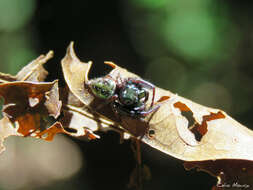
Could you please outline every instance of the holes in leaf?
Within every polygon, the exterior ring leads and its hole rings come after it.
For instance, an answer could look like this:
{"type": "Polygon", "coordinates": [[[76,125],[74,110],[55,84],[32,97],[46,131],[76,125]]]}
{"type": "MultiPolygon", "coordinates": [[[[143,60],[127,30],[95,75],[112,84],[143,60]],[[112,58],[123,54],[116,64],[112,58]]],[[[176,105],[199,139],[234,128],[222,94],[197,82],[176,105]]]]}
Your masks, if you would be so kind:
{"type": "Polygon", "coordinates": [[[207,121],[208,121],[225,118],[225,115],[220,111],[216,113],[212,113],[212,112],[208,115],[204,115],[203,118],[202,123],[200,124],[196,122],[192,112],[190,108],[185,104],[184,104],[181,102],[176,102],[174,105],[174,107],[179,108],[181,112],[182,116],[184,116],[188,121],[188,129],[194,134],[195,138],[197,141],[201,141],[202,137],[206,134],[208,130],[207,121]]]}
{"type": "Polygon", "coordinates": [[[200,142],[204,134],[203,135],[199,132],[199,128],[200,126],[195,120],[194,115],[193,117],[193,112],[191,110],[187,105],[180,102],[176,102],[174,105],[174,107],[179,108],[181,112],[181,115],[185,117],[187,119],[188,123],[188,128],[194,135],[195,139],[199,142],[200,142]]]}

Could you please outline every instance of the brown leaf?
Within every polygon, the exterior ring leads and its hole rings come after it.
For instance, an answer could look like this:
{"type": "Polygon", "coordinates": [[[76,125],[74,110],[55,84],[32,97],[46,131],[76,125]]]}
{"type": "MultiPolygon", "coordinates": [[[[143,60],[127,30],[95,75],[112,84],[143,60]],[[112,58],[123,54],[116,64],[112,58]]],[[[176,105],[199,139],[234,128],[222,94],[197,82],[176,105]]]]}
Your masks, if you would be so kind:
{"type": "Polygon", "coordinates": [[[52,116],[56,119],[57,119],[61,112],[62,103],[59,99],[59,94],[58,83],[54,83],[54,84],[50,91],[46,92],[45,95],[46,100],[44,104],[46,107],[50,116],[52,116]]]}
{"type": "MultiPolygon", "coordinates": [[[[0,74],[0,78],[2,77],[3,84],[0,84],[0,94],[5,100],[3,110],[5,117],[4,121],[8,120],[8,126],[12,126],[12,129],[16,131],[16,135],[36,137],[51,141],[56,133],[63,133],[74,136],[84,136],[91,140],[99,137],[92,132],[102,129],[105,131],[111,128],[109,123],[100,119],[95,119],[95,115],[75,96],[66,89],[61,92],[61,97],[59,96],[58,81],[50,83],[41,82],[45,78],[47,74],[42,65],[53,56],[53,52],[51,50],[46,56],[42,55],[23,68],[15,77],[7,74],[0,74]],[[62,101],[58,100],[61,98],[64,102],[64,109],[62,109],[62,101]],[[60,122],[55,121],[60,115],[62,111],[62,116],[58,119],[60,122]],[[25,80],[34,81],[32,82],[20,82],[25,80]]],[[[3,124],[0,129],[5,129],[3,124]]],[[[0,138],[1,142],[2,142],[4,138],[0,138]]]]}
{"type": "Polygon", "coordinates": [[[179,159],[187,161],[216,160],[214,159],[240,159],[253,160],[253,132],[240,124],[234,120],[225,113],[223,111],[205,107],[175,95],[162,104],[159,110],[155,113],[150,121],[150,130],[156,131],[152,138],[144,137],[143,141],[156,148],[179,159]],[[186,105],[192,111],[192,119],[194,119],[193,127],[188,125],[190,120],[190,119],[181,113],[185,110],[177,108],[174,103],[181,102],[186,105]],[[196,131],[193,130],[196,125],[196,131]],[[202,128],[206,129],[208,131],[204,131],[202,128]]]}
{"type": "Polygon", "coordinates": [[[84,63],[79,60],[76,55],[73,49],[73,42],[71,42],[71,43],[67,49],[67,52],[65,56],[62,60],[62,67],[64,75],[65,80],[71,92],[82,102],[86,105],[89,105],[94,98],[93,97],[87,90],[84,86],[86,80],[87,82],[88,78],[88,72],[87,72],[90,68],[92,64],[92,62],[84,63]]]}
{"type": "Polygon", "coordinates": [[[0,83],[11,82],[16,81],[16,77],[9,74],[1,73],[0,74],[0,83]]]}
{"type": "Polygon", "coordinates": [[[0,154],[4,148],[2,144],[5,138],[11,135],[32,136],[43,138],[42,134],[44,133],[48,135],[44,140],[51,140],[55,133],[62,132],[59,127],[58,123],[52,124],[56,121],[51,121],[50,115],[56,118],[59,116],[61,109],[61,102],[59,99],[58,85],[57,81],[50,83],[43,83],[44,80],[48,73],[43,67],[43,64],[53,57],[53,52],[51,51],[46,55],[42,55],[30,63],[26,66],[14,76],[8,74],[0,73],[0,94],[4,99],[3,113],[5,117],[0,122],[0,154]],[[19,82],[21,81],[33,81],[31,82],[19,82]],[[53,124],[50,128],[49,126],[53,124]]]}
{"type": "Polygon", "coordinates": [[[46,129],[40,132],[40,131],[35,134],[35,137],[39,137],[40,138],[48,141],[52,141],[54,137],[57,133],[67,133],[62,126],[60,122],[55,122],[53,125],[46,129]]]}
{"type": "Polygon", "coordinates": [[[24,67],[23,67],[21,71],[19,71],[15,77],[17,81],[30,81],[39,82],[44,81],[48,73],[44,68],[43,65],[44,64],[50,59],[53,57],[53,51],[49,51],[46,55],[42,55],[40,56],[24,67]]]}
{"type": "MultiPolygon", "coordinates": [[[[88,112],[89,118],[86,125],[85,124],[85,120],[83,120],[83,125],[94,131],[99,130],[97,129],[92,128],[91,122],[95,126],[99,125],[103,126],[116,126],[120,129],[120,125],[124,125],[126,129],[130,123],[135,126],[135,133],[132,129],[132,132],[139,136],[144,133],[147,126],[145,121],[140,124],[140,120],[135,120],[131,118],[126,117],[120,124],[116,123],[120,121],[114,113],[109,105],[104,104],[104,101],[94,98],[87,87],[86,83],[88,82],[88,75],[92,62],[84,63],[79,60],[76,56],[73,49],[73,43],[72,41],[67,50],[66,55],[62,61],[62,65],[64,77],[68,86],[70,90],[74,95],[76,97],[83,103],[85,109],[82,108],[87,115],[88,112]],[[95,125],[94,120],[96,123],[95,125]]],[[[131,75],[131,77],[137,76],[122,69],[121,72],[125,72],[125,74],[131,75]]],[[[114,72],[116,69],[116,65],[111,62],[104,62],[113,67],[115,67],[114,72]]],[[[112,77],[115,74],[111,73],[112,77]]],[[[100,127],[99,129],[104,129],[100,127]]]]}
{"type": "Polygon", "coordinates": [[[16,129],[14,128],[12,123],[11,123],[7,117],[3,117],[0,121],[0,155],[5,149],[5,147],[3,145],[4,139],[8,137],[9,136],[16,135],[16,136],[20,135],[18,134],[16,129]]]}
{"type": "MultiPolygon", "coordinates": [[[[91,63],[86,64],[79,61],[74,53],[72,42],[68,49],[67,54],[62,63],[65,78],[72,92],[76,96],[86,105],[100,115],[102,115],[118,124],[134,136],[143,136],[142,141],[159,150],[179,159],[186,161],[196,161],[222,159],[240,159],[253,160],[253,132],[234,120],[221,110],[209,108],[198,104],[174,94],[169,91],[156,87],[155,103],[160,106],[157,112],[148,116],[143,120],[115,114],[111,111],[110,105],[99,106],[103,104],[103,102],[93,98],[90,98],[89,91],[83,83],[88,83],[88,75],[91,63]],[[77,77],[73,77],[74,73],[80,71],[77,77]],[[152,131],[152,137],[149,136],[149,131],[152,131]],[[71,60],[66,63],[66,60],[71,60]],[[72,56],[74,58],[68,58],[72,56]],[[68,69],[66,70],[66,64],[68,69]]],[[[105,62],[113,67],[113,70],[109,73],[111,77],[115,79],[119,76],[122,78],[139,78],[138,76],[110,62],[105,62]]],[[[147,106],[152,102],[149,99],[147,106]]]]}
{"type": "MultiPolygon", "coordinates": [[[[252,172],[253,154],[253,132],[230,117],[223,111],[206,107],[198,104],[162,89],[156,87],[156,95],[155,100],[160,106],[157,112],[145,119],[148,125],[146,133],[141,140],[151,146],[176,158],[193,163],[193,166],[197,167],[213,175],[218,177],[220,184],[230,184],[233,189],[238,189],[240,185],[252,188],[253,170],[252,172]],[[223,178],[220,177],[222,173],[223,178]]],[[[109,75],[115,77],[118,75],[125,78],[135,76],[118,66],[114,66],[115,69],[109,75]]],[[[131,123],[126,127],[122,125],[126,130],[135,135],[136,128],[138,121],[136,121],[134,125],[131,123]]],[[[218,184],[212,189],[221,189],[218,184]]],[[[139,121],[139,126],[143,126],[143,121],[139,121]]]]}
{"type": "Polygon", "coordinates": [[[43,65],[44,64],[50,59],[53,57],[53,51],[49,51],[46,55],[42,55],[40,56],[24,67],[18,72],[16,76],[13,76],[9,74],[1,73],[0,74],[0,83],[12,82],[17,81],[30,81],[39,82],[44,81],[48,73],[44,68],[43,65]]]}
{"type": "MultiPolygon", "coordinates": [[[[163,89],[156,87],[156,93],[155,102],[160,105],[160,109],[151,116],[144,119],[148,122],[148,126],[146,133],[142,139],[142,141],[159,150],[179,159],[189,161],[223,159],[242,159],[253,160],[253,132],[230,117],[223,111],[206,107],[195,103],[163,89]],[[196,135],[192,127],[188,125],[190,123],[196,124],[198,130],[201,136],[201,141],[196,135]],[[150,130],[155,133],[151,138],[147,135],[150,130]],[[191,114],[187,116],[182,113],[188,112],[191,114]],[[180,103],[181,106],[177,105],[180,103]]],[[[119,75],[124,78],[133,77],[139,77],[115,65],[109,76],[116,77],[119,75]]],[[[133,132],[136,125],[128,126],[127,130],[131,133],[132,126],[133,126],[133,132]]],[[[143,126],[142,121],[139,121],[140,126],[143,126]]]]}
{"type": "Polygon", "coordinates": [[[57,81],[52,82],[45,82],[41,83],[33,82],[12,82],[0,84],[0,94],[4,99],[3,114],[18,128],[17,132],[24,136],[29,136],[33,133],[37,131],[41,131],[47,128],[51,123],[46,122],[45,118],[49,117],[49,114],[52,114],[52,107],[56,107],[59,109],[56,111],[55,118],[58,113],[61,106],[61,102],[55,98],[59,96],[57,94],[58,86],[57,81]],[[55,97],[53,99],[47,99],[50,95],[55,97]],[[57,104],[53,106],[52,104],[57,104]]]}
{"type": "Polygon", "coordinates": [[[95,112],[86,106],[75,96],[67,89],[65,88],[66,89],[61,89],[61,97],[63,102],[62,111],[62,115],[59,120],[62,124],[69,135],[77,137],[88,137],[88,139],[91,139],[100,138],[92,132],[101,131],[103,131],[112,130],[111,123],[104,119],[99,117],[95,112]]]}
{"type": "Polygon", "coordinates": [[[73,49],[73,43],[72,41],[67,50],[66,56],[62,59],[62,67],[65,80],[68,86],[70,91],[73,95],[69,94],[74,98],[68,100],[69,102],[65,103],[63,107],[65,111],[63,112],[65,115],[63,122],[64,128],[69,127],[77,131],[77,136],[83,135],[84,133],[83,131],[84,127],[91,132],[99,130],[106,130],[110,126],[117,126],[117,124],[111,120],[111,109],[106,109],[105,112],[110,112],[109,117],[105,117],[105,115],[98,112],[96,106],[98,105],[96,100],[94,98],[90,93],[85,85],[88,80],[88,72],[92,64],[92,62],[85,63],[80,61],[77,57],[73,49]],[[80,107],[73,106],[70,101],[75,102],[72,100],[77,98],[81,103],[80,107]]]}
{"type": "MultiPolygon", "coordinates": [[[[149,124],[146,128],[146,133],[142,139],[142,141],[159,150],[179,159],[187,161],[213,160],[218,159],[240,159],[253,160],[253,132],[231,118],[223,111],[206,107],[198,104],[167,91],[157,87],[155,101],[161,106],[156,113],[144,119],[149,124]],[[149,137],[149,131],[152,131],[152,137],[149,137]],[[184,115],[185,111],[189,113],[189,115],[184,115]],[[179,102],[182,106],[178,106],[179,102]]],[[[144,125],[142,120],[129,123],[130,119],[124,118],[120,125],[135,136],[136,126],[140,126],[140,128],[144,125]],[[127,122],[128,123],[127,127],[123,124],[127,122]]],[[[114,69],[109,75],[116,78],[119,75],[124,78],[133,77],[139,77],[123,69],[114,65],[114,69]]]]}
{"type": "MultiPolygon", "coordinates": [[[[211,108],[200,105],[163,89],[156,87],[155,105],[161,106],[155,113],[149,115],[143,119],[134,118],[113,113],[111,106],[96,98],[90,97],[89,90],[83,83],[88,83],[88,75],[91,64],[90,62],[86,64],[79,61],[76,57],[73,50],[73,43],[69,48],[66,56],[62,63],[65,78],[73,94],[77,97],[92,111],[91,116],[98,112],[98,116],[102,115],[110,121],[114,121],[114,125],[117,124],[134,136],[140,138],[145,143],[178,159],[183,160],[207,171],[215,176],[220,176],[221,170],[228,176],[230,175],[242,179],[246,176],[252,176],[252,169],[249,163],[252,165],[253,159],[253,132],[244,126],[234,120],[221,110],[211,108]],[[67,58],[70,60],[67,66],[66,62],[67,58]],[[232,164],[237,166],[235,168],[229,166],[232,164]],[[72,77],[77,72],[78,76],[72,77]],[[70,54],[75,58],[69,58],[70,54]],[[228,169],[233,168],[233,172],[228,169]]],[[[118,76],[125,79],[130,78],[139,78],[138,76],[110,62],[105,63],[111,65],[113,69],[108,75],[116,80],[118,76]]],[[[146,105],[150,107],[151,101],[151,97],[146,105]]],[[[229,176],[223,182],[230,182],[229,176]]],[[[220,189],[220,187],[214,187],[213,189],[220,189]]]]}

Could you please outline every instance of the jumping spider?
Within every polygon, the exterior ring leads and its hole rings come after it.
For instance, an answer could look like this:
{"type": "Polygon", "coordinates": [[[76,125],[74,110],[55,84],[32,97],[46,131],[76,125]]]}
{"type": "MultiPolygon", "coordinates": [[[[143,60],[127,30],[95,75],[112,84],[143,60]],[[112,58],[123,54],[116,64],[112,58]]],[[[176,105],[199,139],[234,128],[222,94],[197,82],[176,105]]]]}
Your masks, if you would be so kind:
{"type": "Polygon", "coordinates": [[[155,86],[152,84],[144,80],[135,78],[128,78],[124,79],[119,76],[114,80],[110,75],[105,76],[107,77],[102,77],[91,80],[87,83],[90,89],[94,96],[98,97],[98,98],[106,100],[107,103],[111,103],[114,112],[127,115],[136,118],[142,118],[155,111],[160,107],[158,106],[153,106],[154,102],[155,92],[155,86]],[[148,99],[149,95],[148,89],[152,89],[152,99],[149,109],[146,108],[146,103],[148,99]]]}

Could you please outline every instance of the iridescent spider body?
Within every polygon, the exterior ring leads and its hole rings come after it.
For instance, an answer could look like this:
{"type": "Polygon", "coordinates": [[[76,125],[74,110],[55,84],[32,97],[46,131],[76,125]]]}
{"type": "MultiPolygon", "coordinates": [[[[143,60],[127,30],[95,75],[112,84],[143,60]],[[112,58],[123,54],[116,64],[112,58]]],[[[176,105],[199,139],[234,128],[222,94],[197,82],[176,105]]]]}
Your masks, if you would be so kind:
{"type": "Polygon", "coordinates": [[[158,109],[158,105],[153,107],[154,102],[155,90],[155,86],[150,83],[141,79],[131,78],[122,79],[119,76],[116,80],[109,76],[105,76],[107,77],[102,77],[91,80],[87,83],[90,89],[94,96],[105,100],[112,105],[113,110],[117,113],[129,115],[129,116],[138,118],[142,118],[153,112],[158,109]],[[152,89],[153,94],[152,99],[151,105],[147,110],[146,105],[149,95],[148,89],[152,89]]]}

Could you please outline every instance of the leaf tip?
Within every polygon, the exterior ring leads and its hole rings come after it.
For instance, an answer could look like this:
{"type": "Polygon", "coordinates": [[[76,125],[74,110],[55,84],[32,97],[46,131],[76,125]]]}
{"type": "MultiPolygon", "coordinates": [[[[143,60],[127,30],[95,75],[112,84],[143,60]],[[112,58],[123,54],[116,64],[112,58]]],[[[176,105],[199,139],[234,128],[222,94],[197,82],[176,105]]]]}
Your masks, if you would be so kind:
{"type": "Polygon", "coordinates": [[[73,58],[73,57],[77,59],[77,57],[74,50],[74,43],[72,40],[67,48],[67,50],[66,57],[68,55],[69,56],[73,58]]]}
{"type": "Polygon", "coordinates": [[[88,77],[90,69],[93,63],[94,62],[90,61],[86,64],[88,64],[87,68],[87,72],[85,72],[85,81],[89,81],[89,78],[88,77]]]}
{"type": "Polygon", "coordinates": [[[52,50],[50,50],[46,55],[46,60],[47,60],[51,59],[54,55],[54,51],[52,50]]]}
{"type": "Polygon", "coordinates": [[[110,61],[104,61],[104,64],[111,66],[113,69],[117,67],[118,66],[114,63],[110,61]]]}

